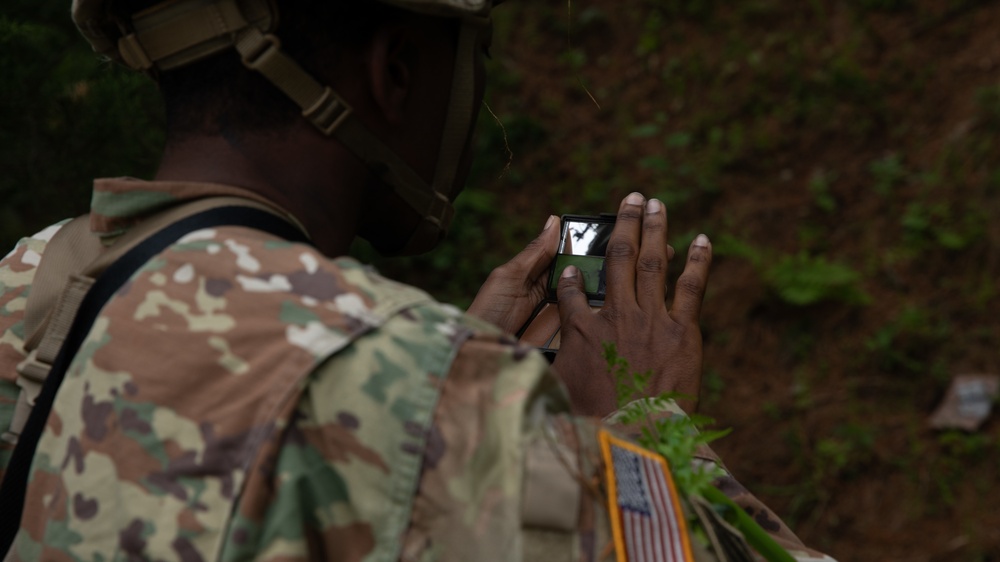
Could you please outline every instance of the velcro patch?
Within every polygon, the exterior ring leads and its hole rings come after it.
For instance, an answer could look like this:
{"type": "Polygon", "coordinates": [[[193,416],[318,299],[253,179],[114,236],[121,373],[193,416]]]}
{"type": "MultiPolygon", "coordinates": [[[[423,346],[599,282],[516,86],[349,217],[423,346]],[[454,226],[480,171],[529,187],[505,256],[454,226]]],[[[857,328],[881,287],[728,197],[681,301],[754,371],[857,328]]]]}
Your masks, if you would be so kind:
{"type": "Polygon", "coordinates": [[[600,431],[600,438],[602,453],[606,469],[609,509],[618,562],[690,562],[694,560],[687,528],[680,501],[665,458],[632,443],[615,437],[606,431],[600,431]]]}

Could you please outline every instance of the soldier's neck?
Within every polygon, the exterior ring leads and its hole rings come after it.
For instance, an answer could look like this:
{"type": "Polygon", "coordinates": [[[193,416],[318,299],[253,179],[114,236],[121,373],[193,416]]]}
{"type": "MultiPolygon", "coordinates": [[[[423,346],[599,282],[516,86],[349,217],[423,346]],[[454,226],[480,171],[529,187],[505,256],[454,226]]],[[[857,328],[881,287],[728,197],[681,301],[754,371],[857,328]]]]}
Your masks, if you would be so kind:
{"type": "Polygon", "coordinates": [[[191,136],[170,144],[165,150],[155,180],[205,182],[237,186],[254,191],[292,214],[306,228],[311,239],[320,251],[331,257],[346,254],[357,230],[363,189],[367,180],[367,172],[354,157],[333,142],[309,131],[294,130],[273,135],[262,135],[235,140],[218,136],[191,136]]]}

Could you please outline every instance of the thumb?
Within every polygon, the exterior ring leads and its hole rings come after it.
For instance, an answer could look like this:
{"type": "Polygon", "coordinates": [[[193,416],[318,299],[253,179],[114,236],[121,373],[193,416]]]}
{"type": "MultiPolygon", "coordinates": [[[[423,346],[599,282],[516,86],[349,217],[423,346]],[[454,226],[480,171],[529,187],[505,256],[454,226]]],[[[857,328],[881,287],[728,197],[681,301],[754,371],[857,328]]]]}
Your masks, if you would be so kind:
{"type": "Polygon", "coordinates": [[[556,254],[560,233],[558,216],[550,216],[542,232],[523,250],[508,262],[509,266],[518,271],[526,272],[526,278],[533,281],[546,272],[556,254]]]}
{"type": "Polygon", "coordinates": [[[571,265],[563,269],[558,282],[557,293],[560,322],[564,328],[572,322],[573,317],[585,313],[589,313],[590,309],[584,288],[583,278],[578,268],[571,265]]]}

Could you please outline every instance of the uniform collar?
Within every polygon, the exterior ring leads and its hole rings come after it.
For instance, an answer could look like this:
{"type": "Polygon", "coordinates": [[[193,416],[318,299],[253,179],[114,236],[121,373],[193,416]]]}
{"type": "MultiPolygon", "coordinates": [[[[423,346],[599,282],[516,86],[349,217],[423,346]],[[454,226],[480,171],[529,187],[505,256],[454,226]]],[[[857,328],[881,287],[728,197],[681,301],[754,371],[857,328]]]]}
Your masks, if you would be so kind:
{"type": "Polygon", "coordinates": [[[113,238],[127,231],[130,227],[148,217],[175,205],[201,198],[217,196],[233,196],[245,198],[274,206],[273,202],[250,190],[231,185],[197,182],[165,181],[148,181],[128,177],[95,179],[91,203],[90,229],[101,238],[113,238]]]}

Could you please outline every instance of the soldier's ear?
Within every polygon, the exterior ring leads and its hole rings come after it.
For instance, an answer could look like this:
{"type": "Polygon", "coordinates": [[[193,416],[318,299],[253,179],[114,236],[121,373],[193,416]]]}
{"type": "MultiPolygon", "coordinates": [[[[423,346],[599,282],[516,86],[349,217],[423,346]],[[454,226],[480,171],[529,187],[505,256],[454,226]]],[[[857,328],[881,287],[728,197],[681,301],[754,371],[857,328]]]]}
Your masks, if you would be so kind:
{"type": "Polygon", "coordinates": [[[405,116],[406,102],[412,88],[417,57],[411,29],[404,25],[391,25],[380,28],[373,37],[369,53],[369,85],[373,100],[387,122],[391,125],[397,125],[403,122],[405,116]]]}

